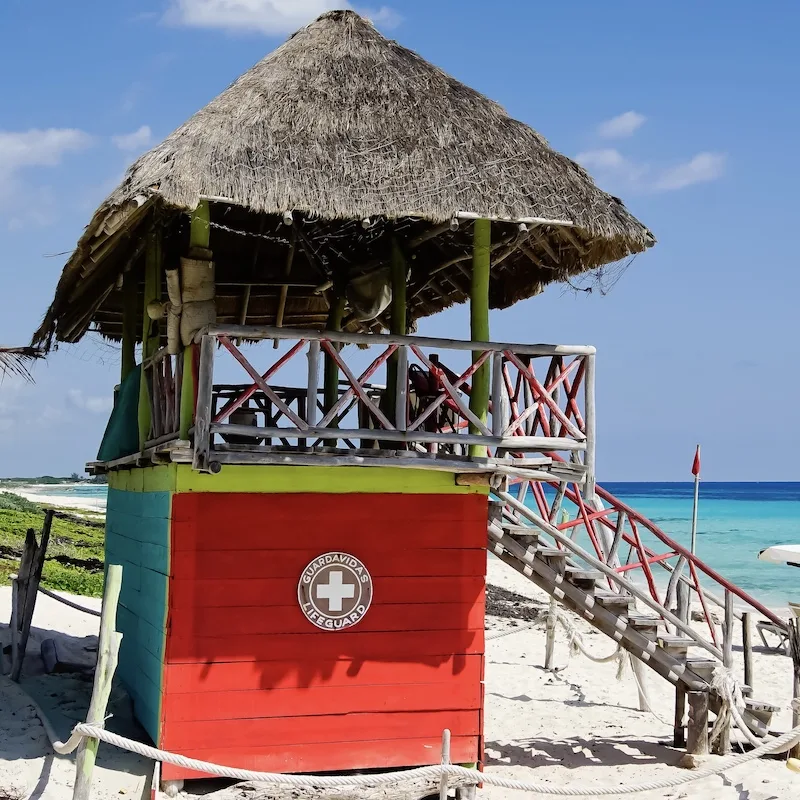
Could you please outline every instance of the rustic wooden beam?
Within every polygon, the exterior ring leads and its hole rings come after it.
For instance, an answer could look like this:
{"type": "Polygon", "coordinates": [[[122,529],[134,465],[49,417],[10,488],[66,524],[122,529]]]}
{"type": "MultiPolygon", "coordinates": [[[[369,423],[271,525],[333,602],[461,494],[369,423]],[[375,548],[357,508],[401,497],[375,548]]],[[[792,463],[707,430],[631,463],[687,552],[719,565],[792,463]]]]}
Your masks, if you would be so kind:
{"type": "MultiPolygon", "coordinates": [[[[122,581],[123,566],[113,564],[108,566],[102,606],[97,663],[95,670],[93,689],[86,723],[104,727],[106,715],[106,709],[111,692],[113,677],[117,664],[122,634],[116,631],[116,616],[122,581]]],[[[73,793],[73,800],[89,800],[91,793],[91,783],[93,770],[99,745],[99,739],[83,738],[79,744],[76,756],[76,776],[73,793]]]]}
{"type": "Polygon", "coordinates": [[[123,300],[122,341],[121,364],[121,382],[125,379],[135,367],[136,321],[137,282],[133,270],[124,274],[122,291],[123,300]]]}
{"type": "MultiPolygon", "coordinates": [[[[473,239],[473,257],[471,281],[470,306],[471,340],[476,341],[489,340],[489,279],[491,267],[491,222],[487,220],[476,220],[474,224],[473,239]]],[[[470,399],[470,409],[475,416],[483,422],[487,421],[490,389],[490,366],[487,362],[476,371],[472,380],[470,399]]],[[[469,450],[471,457],[486,457],[486,447],[472,445],[469,450]]],[[[475,349],[472,354],[473,363],[482,355],[481,351],[475,349]]],[[[470,433],[477,433],[477,426],[470,425],[470,433]]]]}
{"type": "MultiPolygon", "coordinates": [[[[148,312],[149,302],[160,300],[161,293],[162,245],[160,228],[155,228],[150,232],[145,254],[145,280],[142,315],[142,363],[153,356],[158,348],[159,338],[155,320],[150,319],[148,312]]],[[[143,367],[141,373],[138,412],[140,450],[144,449],[146,443],[149,439],[152,420],[151,394],[146,371],[143,367]]]]}
{"type": "MultiPolygon", "coordinates": [[[[189,432],[193,424],[195,408],[195,388],[196,384],[195,363],[195,355],[199,346],[194,343],[185,348],[182,355],[183,361],[180,400],[180,414],[179,439],[188,440],[189,432]]],[[[210,241],[210,206],[208,200],[201,200],[196,208],[191,214],[189,252],[193,247],[209,249],[210,241]]]]}

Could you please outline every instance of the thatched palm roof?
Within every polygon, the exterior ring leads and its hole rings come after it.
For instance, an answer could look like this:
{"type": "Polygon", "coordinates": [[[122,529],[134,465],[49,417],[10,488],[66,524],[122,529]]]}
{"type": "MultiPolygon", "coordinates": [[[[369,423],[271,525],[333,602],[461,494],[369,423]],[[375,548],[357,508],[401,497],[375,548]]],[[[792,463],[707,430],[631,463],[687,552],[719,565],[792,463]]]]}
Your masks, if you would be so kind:
{"type": "MultiPolygon", "coordinates": [[[[500,308],[540,291],[542,286],[642,251],[654,243],[652,235],[617,199],[600,190],[581,166],[551,149],[539,133],[508,115],[501,107],[377,31],[370,23],[351,11],[333,11],[298,32],[131,166],[123,181],[97,211],[64,270],[56,296],[35,341],[78,339],[93,321],[106,335],[119,336],[121,304],[113,286],[124,269],[138,269],[144,235],[154,224],[164,227],[169,257],[176,257],[186,240],[186,215],[203,197],[212,199],[212,248],[221,289],[217,308],[222,321],[275,322],[290,229],[281,224],[284,213],[293,212],[301,247],[293,265],[284,325],[322,326],[329,302],[318,287],[329,279],[336,283],[381,265],[388,257],[390,236],[399,237],[411,260],[411,320],[465,300],[469,279],[469,222],[452,231],[447,223],[461,212],[498,220],[491,303],[500,308]],[[527,232],[511,222],[530,219],[527,232]]],[[[352,321],[351,327],[379,328],[352,321]]]]}
{"type": "Polygon", "coordinates": [[[0,346],[0,378],[6,375],[12,375],[23,378],[24,380],[32,382],[33,379],[28,367],[35,360],[43,356],[42,350],[32,347],[8,347],[0,346]]]}

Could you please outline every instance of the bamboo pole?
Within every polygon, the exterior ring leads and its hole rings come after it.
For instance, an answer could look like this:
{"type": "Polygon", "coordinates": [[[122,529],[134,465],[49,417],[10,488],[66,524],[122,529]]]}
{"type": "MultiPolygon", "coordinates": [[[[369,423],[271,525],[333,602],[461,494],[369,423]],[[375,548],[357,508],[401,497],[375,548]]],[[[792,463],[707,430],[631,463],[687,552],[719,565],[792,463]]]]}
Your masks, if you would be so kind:
{"type": "MultiPolygon", "coordinates": [[[[98,726],[104,726],[107,705],[111,690],[113,677],[117,663],[122,634],[116,631],[116,616],[123,575],[123,566],[113,564],[108,566],[102,605],[97,662],[95,670],[93,689],[86,722],[98,726]]],[[[98,739],[83,738],[78,748],[76,756],[76,777],[73,794],[73,800],[88,800],[91,794],[91,780],[99,743],[98,739]]]]}
{"type": "Polygon", "coordinates": [[[127,376],[135,367],[136,319],[137,309],[136,305],[137,297],[137,287],[133,269],[124,274],[123,293],[123,312],[121,366],[121,381],[124,381],[127,376]]]}
{"type": "MultiPolygon", "coordinates": [[[[184,349],[180,401],[180,418],[179,433],[180,439],[187,440],[194,420],[196,376],[194,367],[197,344],[191,344],[184,349]]],[[[209,249],[210,243],[210,207],[207,200],[201,200],[196,209],[192,212],[190,222],[190,231],[189,252],[193,248],[209,249]]]]}
{"type": "MultiPolygon", "coordinates": [[[[489,339],[489,286],[491,262],[491,221],[484,219],[476,219],[474,223],[473,238],[473,257],[470,294],[470,337],[472,341],[484,341],[489,339]]],[[[485,363],[475,373],[472,379],[470,402],[470,409],[478,419],[485,423],[488,417],[491,371],[491,364],[485,363]]],[[[469,450],[470,457],[485,457],[487,452],[484,445],[470,445],[469,450]]],[[[472,352],[473,364],[481,355],[481,350],[472,352]]],[[[474,434],[479,432],[478,427],[470,423],[470,432],[474,434]]]]}
{"type": "MultiPolygon", "coordinates": [[[[153,356],[158,348],[159,338],[156,322],[150,319],[147,309],[149,302],[161,299],[161,268],[162,264],[161,231],[157,229],[150,232],[145,254],[145,281],[143,307],[142,363],[153,356]]],[[[139,427],[139,446],[142,451],[150,437],[152,419],[151,392],[148,382],[147,373],[143,365],[141,373],[138,413],[139,427]]]]}
{"type": "Polygon", "coordinates": [[[693,510],[692,515],[691,540],[690,550],[692,555],[696,555],[696,541],[697,527],[700,477],[699,465],[700,447],[698,443],[695,457],[698,468],[694,478],[693,510]]]}

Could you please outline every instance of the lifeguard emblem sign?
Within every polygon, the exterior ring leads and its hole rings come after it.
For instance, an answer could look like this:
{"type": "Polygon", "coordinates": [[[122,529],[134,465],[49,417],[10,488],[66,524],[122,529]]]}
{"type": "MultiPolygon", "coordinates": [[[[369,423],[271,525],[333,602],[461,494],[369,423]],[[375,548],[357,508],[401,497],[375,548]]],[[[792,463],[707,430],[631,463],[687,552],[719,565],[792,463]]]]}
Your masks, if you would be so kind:
{"type": "Polygon", "coordinates": [[[341,552],[329,552],[314,559],[303,571],[298,586],[298,600],[305,617],[317,627],[326,630],[340,630],[354,626],[364,618],[371,604],[373,587],[371,576],[363,563],[352,555],[341,552]]]}

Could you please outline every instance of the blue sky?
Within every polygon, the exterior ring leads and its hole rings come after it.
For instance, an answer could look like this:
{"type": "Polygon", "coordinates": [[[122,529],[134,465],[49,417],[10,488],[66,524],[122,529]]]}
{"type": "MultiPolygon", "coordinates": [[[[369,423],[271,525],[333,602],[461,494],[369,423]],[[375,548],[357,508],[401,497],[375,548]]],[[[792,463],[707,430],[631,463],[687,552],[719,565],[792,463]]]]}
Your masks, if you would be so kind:
{"type": "MultiPolygon", "coordinates": [[[[590,2],[562,3],[393,0],[387,4],[366,2],[357,9],[372,16],[384,32],[504,105],[512,115],[538,129],[555,148],[583,162],[604,189],[619,195],[660,240],[655,248],[637,259],[605,296],[554,288],[492,318],[493,339],[593,344],[598,347],[598,477],[607,480],[687,480],[695,442],[703,443],[706,480],[800,480],[800,435],[795,412],[799,397],[797,198],[800,63],[796,47],[800,7],[794,2],[590,2]]],[[[339,2],[323,0],[87,0],[69,4],[46,0],[5,0],[0,7],[2,97],[0,116],[0,343],[26,342],[50,300],[61,268],[94,209],[138,154],[162,138],[298,27],[339,2]]],[[[95,455],[119,370],[116,350],[93,340],[57,351],[35,369],[35,387],[7,379],[0,387],[0,476],[78,472],[95,455]]],[[[462,307],[423,323],[421,333],[468,335],[467,311],[462,307]]]]}

